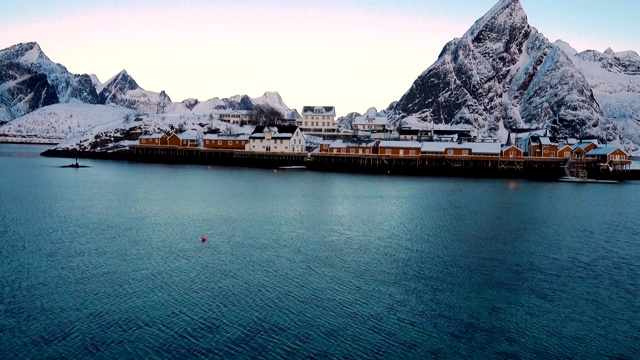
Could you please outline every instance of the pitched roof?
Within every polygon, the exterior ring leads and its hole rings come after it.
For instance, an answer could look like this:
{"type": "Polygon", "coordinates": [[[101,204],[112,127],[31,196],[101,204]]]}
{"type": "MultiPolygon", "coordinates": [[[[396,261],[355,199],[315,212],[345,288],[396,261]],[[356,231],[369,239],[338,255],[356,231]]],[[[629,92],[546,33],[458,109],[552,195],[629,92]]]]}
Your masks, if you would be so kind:
{"type": "Polygon", "coordinates": [[[421,142],[409,141],[395,141],[391,140],[389,141],[380,141],[379,146],[381,148],[385,147],[388,148],[416,148],[420,149],[422,147],[422,143],[421,142]]]}
{"type": "Polygon", "coordinates": [[[162,136],[167,136],[163,133],[157,133],[153,134],[141,135],[140,138],[149,139],[158,139],[164,137],[162,136]]]}
{"type": "Polygon", "coordinates": [[[283,139],[290,139],[294,134],[299,127],[295,125],[268,125],[266,126],[256,126],[256,127],[250,136],[250,138],[264,138],[265,127],[266,128],[273,133],[272,138],[283,139]]]}
{"type": "Polygon", "coordinates": [[[208,134],[204,136],[204,139],[209,140],[248,140],[250,135],[248,134],[208,134]]]}
{"type": "Polygon", "coordinates": [[[376,117],[368,116],[358,116],[353,119],[352,125],[359,125],[372,124],[383,125],[390,124],[387,117],[385,116],[374,116],[376,117]]]}
{"type": "Polygon", "coordinates": [[[333,106],[304,106],[302,110],[302,115],[311,115],[315,114],[320,115],[335,115],[335,107],[333,106]],[[314,111],[319,110],[322,112],[317,113],[314,111]]]}
{"type": "Polygon", "coordinates": [[[374,147],[377,141],[373,140],[336,140],[331,143],[329,147],[332,148],[343,148],[350,147],[367,148],[374,147]]]}
{"type": "Polygon", "coordinates": [[[626,154],[627,154],[625,151],[619,148],[615,147],[604,147],[600,148],[596,148],[585,154],[588,156],[600,156],[604,155],[605,156],[610,154],[616,150],[619,149],[625,153],[626,154]]]}
{"type": "Polygon", "coordinates": [[[450,149],[470,149],[473,154],[494,154],[499,155],[501,151],[501,144],[497,143],[471,143],[465,142],[461,143],[445,142],[423,142],[421,150],[422,152],[439,153],[444,153],[445,150],[450,149]]]}

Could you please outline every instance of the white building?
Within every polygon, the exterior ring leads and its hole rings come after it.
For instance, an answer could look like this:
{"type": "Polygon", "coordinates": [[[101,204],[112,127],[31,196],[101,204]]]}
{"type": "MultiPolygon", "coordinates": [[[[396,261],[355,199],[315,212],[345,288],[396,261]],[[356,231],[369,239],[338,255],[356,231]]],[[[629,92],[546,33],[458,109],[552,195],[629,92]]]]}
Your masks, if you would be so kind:
{"type": "Polygon", "coordinates": [[[270,125],[268,126],[257,126],[252,134],[250,135],[246,150],[262,152],[289,153],[306,151],[306,141],[299,127],[292,125],[270,125]]]}
{"type": "Polygon", "coordinates": [[[233,110],[224,109],[220,110],[216,110],[212,113],[217,116],[220,121],[226,122],[232,124],[238,125],[243,124],[248,124],[252,119],[254,112],[250,110],[233,110]]]}
{"type": "Polygon", "coordinates": [[[367,136],[374,138],[386,139],[394,130],[394,125],[388,121],[387,116],[375,116],[367,114],[363,116],[356,116],[351,125],[355,135],[360,136],[367,136]]]}
{"type": "Polygon", "coordinates": [[[338,132],[338,127],[335,121],[336,114],[334,106],[304,106],[301,114],[302,118],[296,121],[302,132],[309,134],[319,135],[334,134],[338,132]]]}

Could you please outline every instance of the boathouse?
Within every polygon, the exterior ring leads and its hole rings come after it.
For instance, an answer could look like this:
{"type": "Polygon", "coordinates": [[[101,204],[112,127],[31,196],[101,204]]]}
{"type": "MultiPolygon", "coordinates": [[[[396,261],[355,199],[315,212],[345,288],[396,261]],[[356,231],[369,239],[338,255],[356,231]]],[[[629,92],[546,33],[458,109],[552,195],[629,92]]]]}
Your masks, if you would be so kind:
{"type": "Polygon", "coordinates": [[[617,147],[603,147],[594,149],[586,153],[585,158],[593,158],[602,163],[610,162],[612,163],[618,161],[627,162],[629,159],[629,154],[623,150],[617,147]]]}
{"type": "Polygon", "coordinates": [[[501,147],[501,156],[506,157],[512,158],[523,157],[523,150],[514,145],[505,145],[501,147]]]}
{"type": "Polygon", "coordinates": [[[168,138],[166,134],[162,133],[155,133],[157,134],[153,134],[141,135],[139,138],[139,144],[142,145],[168,145],[168,138]]]}
{"type": "Polygon", "coordinates": [[[572,153],[572,149],[571,145],[567,144],[563,145],[559,145],[557,152],[557,157],[562,158],[570,158],[572,153]]]}
{"type": "Polygon", "coordinates": [[[377,154],[377,150],[378,142],[375,140],[355,140],[351,139],[347,140],[339,140],[334,141],[329,144],[327,152],[333,153],[352,154],[369,155],[373,154],[377,154]]]}
{"type": "Polygon", "coordinates": [[[203,139],[203,144],[204,148],[219,149],[245,150],[247,145],[249,142],[249,134],[206,134],[203,139]]]}
{"type": "Polygon", "coordinates": [[[378,147],[378,153],[382,156],[398,156],[402,157],[411,156],[419,156],[421,153],[422,143],[413,141],[380,141],[378,147]]]}

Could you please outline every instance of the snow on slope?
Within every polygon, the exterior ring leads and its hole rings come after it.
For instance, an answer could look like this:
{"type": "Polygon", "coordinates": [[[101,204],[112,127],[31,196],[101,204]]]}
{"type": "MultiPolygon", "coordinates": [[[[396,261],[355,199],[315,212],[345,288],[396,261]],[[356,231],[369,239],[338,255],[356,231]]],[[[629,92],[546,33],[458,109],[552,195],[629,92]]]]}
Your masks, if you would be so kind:
{"type": "Polygon", "coordinates": [[[246,126],[242,127],[217,120],[209,120],[206,116],[198,115],[168,114],[144,114],[134,118],[128,117],[115,118],[111,121],[94,126],[81,134],[60,143],[52,148],[56,150],[105,151],[115,151],[123,149],[132,144],[138,144],[137,137],[141,134],[163,133],[168,134],[175,132],[192,132],[202,136],[204,132],[212,130],[216,132],[234,134],[249,133],[253,132],[254,126],[246,126]]]}
{"type": "Polygon", "coordinates": [[[40,135],[44,138],[61,140],[81,134],[87,129],[94,126],[111,122],[117,119],[132,118],[136,111],[124,107],[109,105],[94,105],[77,102],[62,104],[56,104],[44,107],[22,116],[0,127],[0,136],[14,138],[12,139],[23,137],[28,138],[34,135],[40,135]]]}
{"type": "Polygon", "coordinates": [[[554,43],[565,52],[583,75],[593,90],[594,96],[607,119],[615,122],[621,129],[625,136],[636,144],[640,144],[640,56],[632,51],[614,52],[609,48],[603,53],[593,50],[589,50],[579,53],[566,42],[559,40],[554,43]]]}

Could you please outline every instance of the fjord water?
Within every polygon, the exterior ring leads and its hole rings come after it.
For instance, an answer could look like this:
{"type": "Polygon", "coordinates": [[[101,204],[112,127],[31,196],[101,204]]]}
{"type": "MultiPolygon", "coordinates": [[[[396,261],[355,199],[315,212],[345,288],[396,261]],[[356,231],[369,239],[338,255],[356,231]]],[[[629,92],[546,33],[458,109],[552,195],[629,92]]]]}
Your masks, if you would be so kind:
{"type": "Polygon", "coordinates": [[[554,183],[517,180],[386,176],[79,160],[92,168],[58,168],[75,160],[38,157],[43,146],[0,144],[0,351],[4,358],[180,358],[192,357],[279,358],[487,358],[506,357],[529,358],[631,358],[640,356],[640,182],[626,182],[618,185],[554,183]]]}

